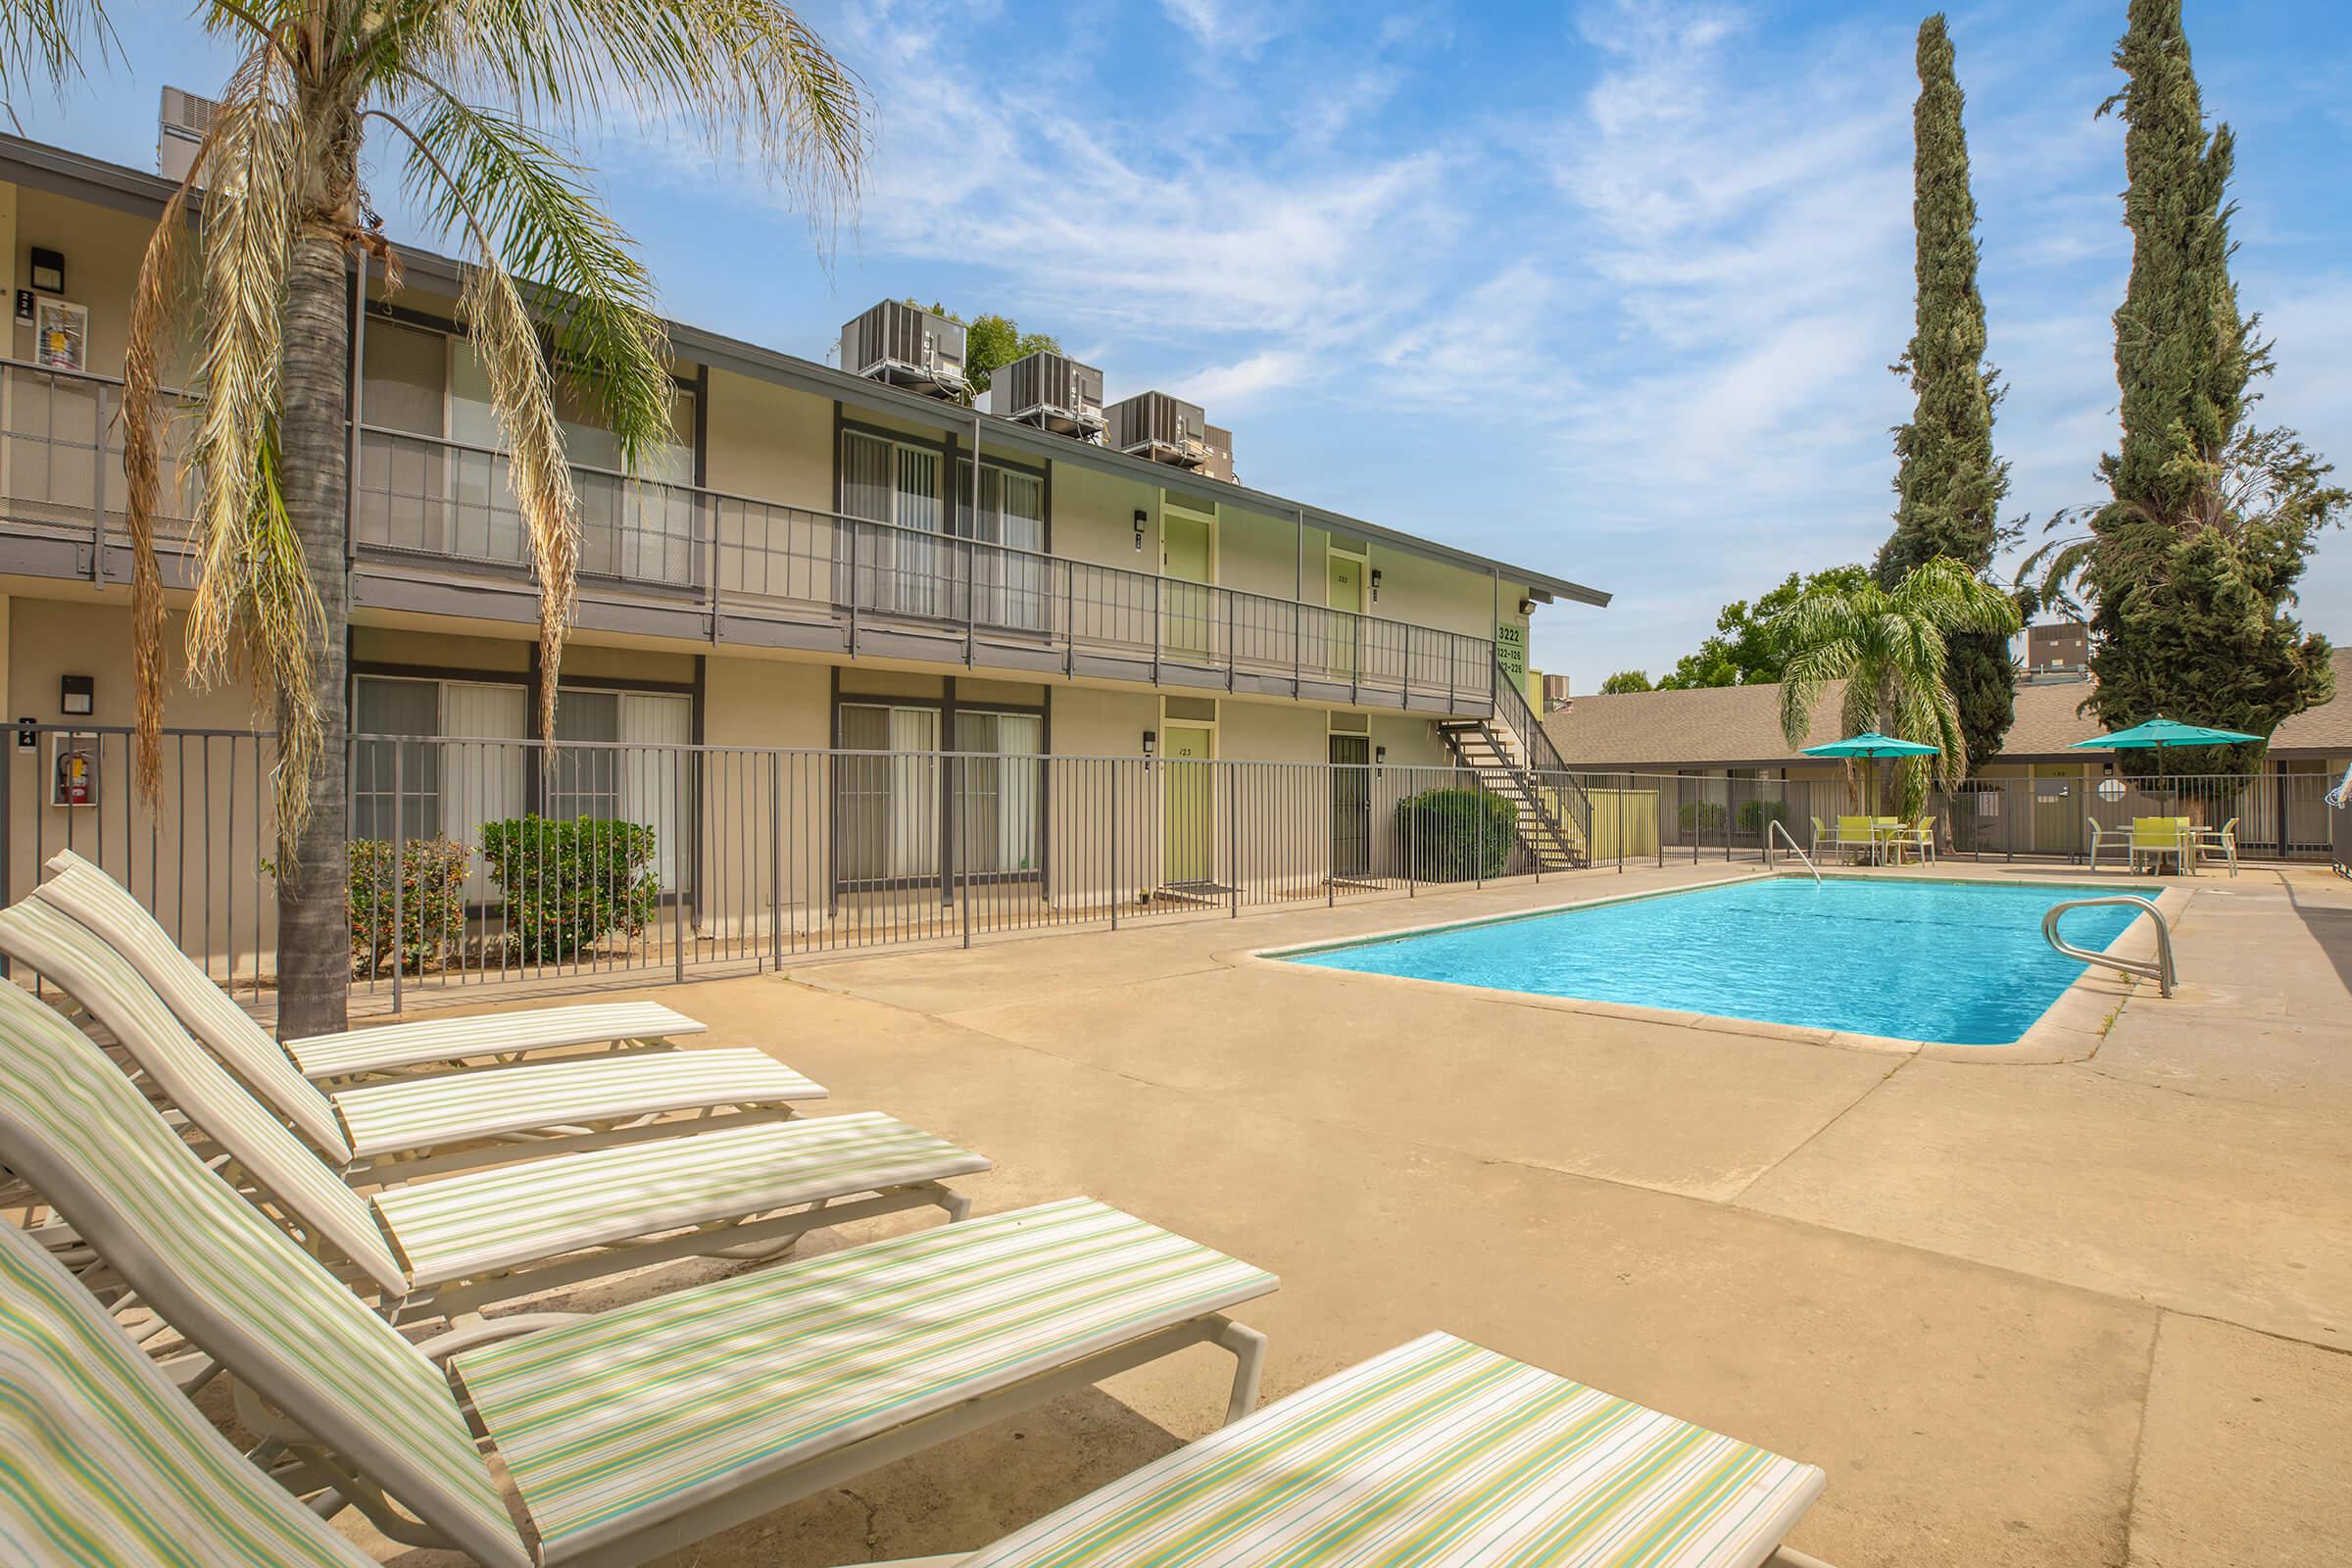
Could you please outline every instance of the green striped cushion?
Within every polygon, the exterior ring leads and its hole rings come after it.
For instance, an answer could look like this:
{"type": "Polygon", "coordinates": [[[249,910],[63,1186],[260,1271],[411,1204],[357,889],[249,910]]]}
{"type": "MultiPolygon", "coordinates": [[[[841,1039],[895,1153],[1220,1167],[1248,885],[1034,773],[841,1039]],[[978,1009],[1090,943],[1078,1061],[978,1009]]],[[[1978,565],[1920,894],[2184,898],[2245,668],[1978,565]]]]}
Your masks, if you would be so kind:
{"type": "MultiPolygon", "coordinates": [[[[28,898],[0,912],[0,949],[61,984],[108,1029],[176,1106],[240,1164],[253,1182],[287,1207],[304,1231],[321,1236],[395,1297],[406,1293],[406,1279],[373,1215],[338,1172],[309,1149],[189,1036],[174,1015],[113,947],[57,907],[28,898]]],[[[113,1070],[95,1044],[69,1029],[81,1054],[113,1070]]]]}
{"type": "Polygon", "coordinates": [[[1306,1389],[1130,1475],[969,1556],[958,1568],[1750,1568],[1767,1558],[1824,1487],[1823,1472],[1527,1366],[1453,1337],[1435,1333],[1306,1389]]]}
{"type": "Polygon", "coordinates": [[[161,1375],[56,1261],[13,1225],[0,1222],[0,1559],[12,1565],[85,1565],[89,1568],[206,1568],[219,1564],[267,1564],[273,1568],[367,1568],[368,1560],[241,1456],[161,1375]]]}
{"type": "Polygon", "coordinates": [[[702,1033],[704,1024],[658,1003],[636,1002],[571,1005],[436,1019],[284,1040],[282,1046],[304,1075],[316,1080],[368,1074],[492,1054],[538,1052],[612,1042],[650,1042],[702,1033]]]}
{"type": "Polygon", "coordinates": [[[877,1112],[790,1121],[771,1121],[524,1162],[381,1192],[374,1202],[420,1288],[514,1267],[578,1249],[919,1182],[937,1182],[989,1169],[989,1160],[877,1112]]]}
{"type": "Polygon", "coordinates": [[[637,1530],[801,1461],[1164,1327],[1218,1312],[1276,1288],[1273,1276],[1086,1199],[934,1229],[682,1292],[453,1357],[453,1374],[474,1402],[554,1558],[637,1530]]]}
{"type": "Polygon", "coordinates": [[[169,1322],[474,1557],[497,1568],[526,1568],[528,1558],[443,1374],[201,1162],[148,1106],[127,1078],[56,1013],[12,984],[0,987],[0,1161],[27,1182],[169,1322]]]}
{"type": "Polygon", "coordinates": [[[307,1081],[270,1036],[188,957],[137,901],[104,871],[69,852],[57,855],[48,863],[54,875],[36,888],[35,895],[69,913],[117,950],[182,1021],[186,1028],[315,1145],[341,1165],[351,1157],[326,1096],[307,1081]]]}
{"type": "Polygon", "coordinates": [[[757,1049],[739,1047],[700,1051],[640,1053],[385,1082],[343,1091],[333,1098],[355,1156],[366,1157],[526,1130],[708,1107],[779,1103],[826,1097],[826,1090],[757,1049]]]}

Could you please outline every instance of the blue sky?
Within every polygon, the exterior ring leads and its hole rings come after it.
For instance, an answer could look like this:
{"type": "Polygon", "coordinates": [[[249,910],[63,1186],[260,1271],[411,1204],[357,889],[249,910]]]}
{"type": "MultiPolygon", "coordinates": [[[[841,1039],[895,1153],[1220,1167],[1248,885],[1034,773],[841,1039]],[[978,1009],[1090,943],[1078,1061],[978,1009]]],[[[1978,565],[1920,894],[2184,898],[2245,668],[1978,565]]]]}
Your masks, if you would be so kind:
{"type": "MultiPolygon", "coordinates": [[[[862,213],[824,259],[784,196],[655,126],[608,126],[584,146],[617,214],[645,246],[671,315],[816,358],[847,317],[882,295],[939,296],[967,315],[1002,309],[1107,369],[1112,397],[1153,386],[1190,394],[1232,428],[1244,480],[1611,589],[1611,610],[1553,609],[1538,616],[1533,661],[1588,689],[1615,667],[1665,668],[1710,628],[1717,608],[1798,569],[1868,558],[1888,527],[1891,425],[1908,416],[1908,392],[1886,369],[1908,337],[1911,304],[1909,111],[1916,6],[1736,3],[1365,6],[1282,0],[1089,0],[1085,5],[824,4],[803,11],[866,80],[878,110],[880,149],[862,213]]],[[[2019,516],[2097,498],[2092,465],[2115,438],[2110,321],[2131,259],[2120,216],[2122,126],[2092,112],[2121,79],[2109,65],[2122,0],[1997,0],[1951,10],[1982,218],[1991,354],[2009,385],[1996,433],[2019,516]]],[[[2278,344],[2262,413],[2352,466],[2352,36],[2337,3],[2190,1],[2187,20],[2208,112],[2238,130],[2237,283],[2278,344]]],[[[18,103],[28,134],[149,168],[159,86],[215,87],[226,59],[172,7],[118,8],[125,55],[68,100],[18,103]]],[[[2352,538],[2328,534],[2304,584],[2306,623],[2352,639],[2352,538]]],[[[396,232],[438,243],[403,217],[388,151],[373,182],[396,232]]]]}

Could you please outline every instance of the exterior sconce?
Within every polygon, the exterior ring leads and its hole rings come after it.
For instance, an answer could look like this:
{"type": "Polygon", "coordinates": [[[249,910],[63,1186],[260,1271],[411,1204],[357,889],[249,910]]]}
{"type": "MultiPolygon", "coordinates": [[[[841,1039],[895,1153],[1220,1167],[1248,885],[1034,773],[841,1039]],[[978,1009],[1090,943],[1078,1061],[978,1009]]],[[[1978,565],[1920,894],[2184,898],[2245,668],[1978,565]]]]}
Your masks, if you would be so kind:
{"type": "Polygon", "coordinates": [[[1369,575],[1370,596],[1373,603],[1378,604],[1383,580],[1383,573],[1381,568],[1373,567],[1369,575]]]}
{"type": "Polygon", "coordinates": [[[94,713],[94,676],[67,674],[62,676],[59,706],[61,713],[70,716],[86,716],[94,713]]]}
{"type": "Polygon", "coordinates": [[[1380,769],[1385,765],[1388,748],[1384,746],[1376,746],[1374,750],[1374,757],[1375,776],[1377,776],[1380,769]]]}
{"type": "Polygon", "coordinates": [[[65,260],[60,252],[33,246],[29,251],[28,281],[34,290],[51,294],[63,294],[65,290],[65,260]]]}
{"type": "Polygon", "coordinates": [[[1143,756],[1148,760],[1155,756],[1157,738],[1156,731],[1148,729],[1143,732],[1142,743],[1143,756]]]}
{"type": "Polygon", "coordinates": [[[1133,514],[1134,549],[1138,554],[1144,550],[1146,529],[1149,519],[1147,511],[1138,508],[1133,514]]]}
{"type": "Polygon", "coordinates": [[[1518,605],[1518,612],[1521,616],[1529,616],[1533,614],[1537,607],[1535,599],[1530,598],[1523,598],[1518,605]]]}

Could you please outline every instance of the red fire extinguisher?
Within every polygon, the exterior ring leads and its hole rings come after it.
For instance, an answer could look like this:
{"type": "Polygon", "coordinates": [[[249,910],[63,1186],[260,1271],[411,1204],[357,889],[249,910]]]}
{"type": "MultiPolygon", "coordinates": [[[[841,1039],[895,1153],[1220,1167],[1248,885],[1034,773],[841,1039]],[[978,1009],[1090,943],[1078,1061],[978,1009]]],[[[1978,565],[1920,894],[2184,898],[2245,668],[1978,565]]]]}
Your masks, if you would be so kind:
{"type": "Polygon", "coordinates": [[[94,804],[97,797],[93,757],[86,748],[61,744],[57,754],[54,804],[62,806],[84,806],[94,804]]]}

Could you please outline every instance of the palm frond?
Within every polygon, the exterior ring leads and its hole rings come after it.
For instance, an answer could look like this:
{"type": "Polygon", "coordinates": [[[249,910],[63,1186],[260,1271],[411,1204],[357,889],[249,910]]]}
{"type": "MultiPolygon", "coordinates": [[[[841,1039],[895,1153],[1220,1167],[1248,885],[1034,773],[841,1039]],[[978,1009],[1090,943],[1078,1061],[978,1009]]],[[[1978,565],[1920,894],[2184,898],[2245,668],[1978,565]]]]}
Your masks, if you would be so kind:
{"type": "Polygon", "coordinates": [[[763,0],[450,0],[405,45],[426,74],[459,91],[474,85],[507,95],[525,119],[594,124],[627,113],[681,124],[720,155],[732,152],[786,187],[821,226],[856,206],[872,138],[871,117],[859,82],[789,6],[763,0]]]}
{"type": "Polygon", "coordinates": [[[666,336],[655,313],[652,278],[626,236],[593,200],[580,168],[554,141],[512,117],[468,106],[433,83],[418,81],[419,109],[413,117],[382,116],[411,136],[417,155],[407,162],[406,189],[421,211],[444,230],[466,233],[484,262],[530,285],[530,302],[550,330],[558,367],[599,412],[632,471],[649,448],[672,436],[675,390],[669,374],[666,336]]]}
{"type": "Polygon", "coordinates": [[[61,88],[84,74],[84,50],[91,50],[103,57],[114,53],[118,39],[101,0],[12,0],[0,10],[0,87],[39,85],[61,88]]]}
{"type": "MultiPolygon", "coordinates": [[[[123,411],[127,523],[133,557],[132,618],[135,710],[134,783],[140,797],[152,804],[158,797],[161,773],[161,737],[165,704],[163,641],[165,615],[153,528],[161,487],[162,365],[172,342],[178,308],[188,281],[186,206],[191,185],[184,181],[169,200],[142,258],[126,337],[123,411]]],[[[194,165],[200,170],[211,143],[209,136],[194,165]]]]}

